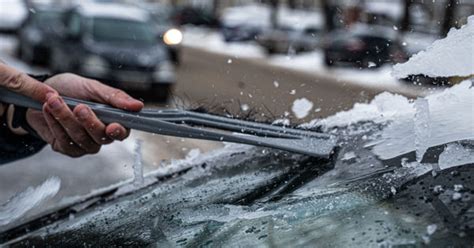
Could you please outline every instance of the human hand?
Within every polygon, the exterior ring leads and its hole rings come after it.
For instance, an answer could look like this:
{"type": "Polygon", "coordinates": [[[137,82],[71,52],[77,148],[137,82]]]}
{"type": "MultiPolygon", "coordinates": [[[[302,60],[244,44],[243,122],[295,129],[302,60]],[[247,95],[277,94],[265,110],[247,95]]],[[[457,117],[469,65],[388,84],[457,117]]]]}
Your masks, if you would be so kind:
{"type": "MultiPolygon", "coordinates": [[[[106,125],[99,120],[88,106],[81,104],[77,106],[71,111],[70,109],[58,95],[48,94],[47,102],[43,105],[43,111],[28,110],[27,115],[27,120],[30,125],[38,134],[43,139],[52,146],[52,150],[74,157],[78,157],[88,154],[93,154],[98,152],[102,145],[111,143],[114,140],[122,140],[128,137],[129,133],[124,127],[117,123],[113,123],[106,125]]],[[[123,91],[102,84],[97,81],[66,73],[57,75],[49,79],[44,82],[62,95],[79,99],[92,101],[107,104],[122,109],[130,111],[140,111],[143,107],[143,103],[132,98],[123,91]]]]}
{"type": "Polygon", "coordinates": [[[29,97],[43,103],[46,101],[46,97],[48,94],[53,95],[58,93],[54,89],[47,85],[40,82],[30,77],[26,74],[19,71],[5,64],[0,61],[0,86],[29,97]]]}

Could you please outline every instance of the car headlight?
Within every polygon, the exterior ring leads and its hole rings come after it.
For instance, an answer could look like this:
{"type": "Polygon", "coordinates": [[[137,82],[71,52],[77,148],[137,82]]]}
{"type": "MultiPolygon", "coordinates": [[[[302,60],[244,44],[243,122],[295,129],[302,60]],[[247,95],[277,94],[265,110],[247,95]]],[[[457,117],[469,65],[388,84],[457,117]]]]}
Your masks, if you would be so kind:
{"type": "Polygon", "coordinates": [[[109,68],[109,64],[104,59],[99,56],[95,55],[90,55],[85,58],[81,66],[83,72],[89,76],[98,77],[105,75],[108,72],[109,68]]]}
{"type": "Polygon", "coordinates": [[[172,83],[176,80],[175,71],[175,67],[171,62],[165,61],[160,63],[157,67],[156,65],[153,75],[154,80],[158,82],[172,83]]]}
{"type": "Polygon", "coordinates": [[[183,39],[183,35],[181,31],[173,28],[165,32],[164,36],[163,37],[163,41],[168,45],[177,45],[181,43],[183,39]]]}

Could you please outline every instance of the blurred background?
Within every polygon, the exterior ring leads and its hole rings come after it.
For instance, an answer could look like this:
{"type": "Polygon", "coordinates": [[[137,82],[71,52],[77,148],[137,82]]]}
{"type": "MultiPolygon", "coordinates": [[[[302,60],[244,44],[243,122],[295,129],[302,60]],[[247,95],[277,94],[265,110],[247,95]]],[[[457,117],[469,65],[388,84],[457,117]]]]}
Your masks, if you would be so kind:
{"type": "MultiPolygon", "coordinates": [[[[212,112],[246,118],[268,120],[294,124],[325,117],[350,108],[357,102],[368,102],[377,94],[386,91],[413,98],[458,83],[458,78],[427,78],[421,75],[413,75],[400,81],[391,75],[391,65],[405,61],[412,55],[428,47],[434,41],[445,36],[451,27],[461,27],[474,12],[474,0],[260,0],[69,0],[0,0],[0,59],[21,70],[34,74],[70,72],[93,78],[122,89],[145,101],[147,107],[175,107],[191,109],[202,108],[212,112]]],[[[64,183],[58,198],[87,193],[91,190],[132,177],[133,150],[135,138],[145,140],[142,151],[146,172],[164,166],[172,160],[221,147],[220,143],[171,138],[134,132],[131,140],[109,146],[96,155],[74,160],[55,154],[48,148],[34,157],[0,167],[0,203],[30,185],[39,184],[51,175],[59,176],[64,183]]]]}

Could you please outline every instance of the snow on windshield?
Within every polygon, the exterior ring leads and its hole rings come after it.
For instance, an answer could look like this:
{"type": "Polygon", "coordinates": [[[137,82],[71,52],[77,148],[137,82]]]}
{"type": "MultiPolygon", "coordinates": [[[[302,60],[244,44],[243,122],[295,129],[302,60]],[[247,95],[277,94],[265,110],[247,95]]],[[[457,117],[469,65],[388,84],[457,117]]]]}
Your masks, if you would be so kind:
{"type": "Polygon", "coordinates": [[[471,81],[467,80],[460,84],[448,89],[441,93],[431,95],[426,98],[426,104],[423,110],[418,111],[430,112],[422,115],[418,118],[423,118],[429,115],[429,126],[425,120],[416,118],[414,113],[416,108],[414,103],[410,103],[406,98],[406,103],[411,105],[411,109],[398,115],[389,126],[384,129],[381,138],[375,146],[373,150],[375,154],[384,159],[392,158],[405,153],[416,150],[416,148],[423,149],[455,141],[474,139],[474,88],[471,81]],[[416,128],[414,128],[418,125],[422,125],[416,128]]]}
{"type": "MultiPolygon", "coordinates": [[[[371,121],[377,123],[391,123],[383,130],[382,137],[375,143],[367,144],[373,147],[374,153],[383,159],[389,159],[413,151],[417,151],[417,160],[421,162],[424,152],[430,147],[440,145],[455,141],[474,139],[474,87],[471,79],[440,92],[412,101],[402,96],[389,93],[383,93],[377,96],[368,104],[355,104],[352,110],[339,113],[326,119],[313,121],[310,126],[323,126],[327,130],[336,126],[344,126],[363,121],[371,121]]],[[[455,76],[468,77],[474,74],[473,40],[474,36],[474,16],[469,17],[468,24],[457,30],[451,30],[447,38],[437,41],[425,51],[416,55],[406,63],[394,66],[394,74],[401,78],[410,75],[424,74],[435,76],[455,76]]]]}
{"type": "Polygon", "coordinates": [[[9,201],[4,204],[0,205],[0,227],[11,223],[23,217],[25,213],[39,206],[43,203],[57,194],[60,188],[61,180],[56,177],[51,177],[44,182],[40,185],[36,187],[29,187],[24,191],[12,197],[9,201]]]}
{"type": "Polygon", "coordinates": [[[474,75],[474,16],[470,16],[468,19],[468,23],[459,29],[451,29],[446,38],[436,41],[425,51],[423,51],[411,57],[409,61],[403,64],[394,65],[393,75],[398,78],[404,78],[410,75],[416,75],[421,74],[433,77],[449,77],[453,76],[468,77],[474,75]]]}

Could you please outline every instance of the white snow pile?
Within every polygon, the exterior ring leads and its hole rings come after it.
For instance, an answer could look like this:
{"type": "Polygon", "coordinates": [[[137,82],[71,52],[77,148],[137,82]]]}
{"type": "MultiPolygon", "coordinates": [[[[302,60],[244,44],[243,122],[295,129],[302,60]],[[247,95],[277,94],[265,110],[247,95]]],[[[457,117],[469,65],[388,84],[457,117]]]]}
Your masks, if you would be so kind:
{"type": "Polygon", "coordinates": [[[296,118],[301,119],[307,117],[314,105],[312,102],[305,98],[300,98],[302,99],[296,99],[293,103],[292,108],[292,112],[295,114],[296,118]]]}
{"type": "Polygon", "coordinates": [[[474,74],[474,16],[470,16],[468,19],[468,23],[459,29],[451,29],[446,38],[436,41],[425,51],[420,52],[409,59],[409,61],[403,64],[395,65],[393,69],[393,75],[398,78],[405,78],[410,75],[416,75],[421,74],[432,77],[450,77],[454,76],[469,77],[474,74]]]}
{"type": "Polygon", "coordinates": [[[352,110],[340,112],[335,115],[322,120],[316,120],[307,125],[308,127],[322,126],[327,130],[333,127],[350,125],[362,121],[371,121],[375,123],[391,123],[383,130],[382,137],[375,143],[367,144],[373,147],[374,153],[384,160],[390,158],[413,151],[418,150],[420,159],[427,148],[456,141],[474,139],[474,87],[469,79],[460,84],[418,100],[414,102],[400,95],[385,92],[377,96],[368,104],[356,103],[352,110]],[[425,104],[420,104],[421,100],[425,104]]]}
{"type": "Polygon", "coordinates": [[[60,188],[61,180],[56,177],[51,177],[44,182],[40,185],[36,187],[29,187],[24,191],[14,196],[7,202],[1,205],[0,206],[0,226],[4,226],[20,218],[25,215],[24,214],[43,203],[57,194],[60,188]]]}
{"type": "MultiPolygon", "coordinates": [[[[269,6],[264,4],[249,4],[247,5],[225,8],[222,14],[222,20],[227,25],[233,26],[242,25],[264,28],[268,28],[271,26],[270,21],[271,10],[269,6]]],[[[293,10],[283,6],[281,6],[278,10],[277,18],[279,23],[284,24],[295,29],[301,29],[309,27],[321,27],[323,23],[323,19],[321,13],[317,11],[311,11],[293,10]]]]}

